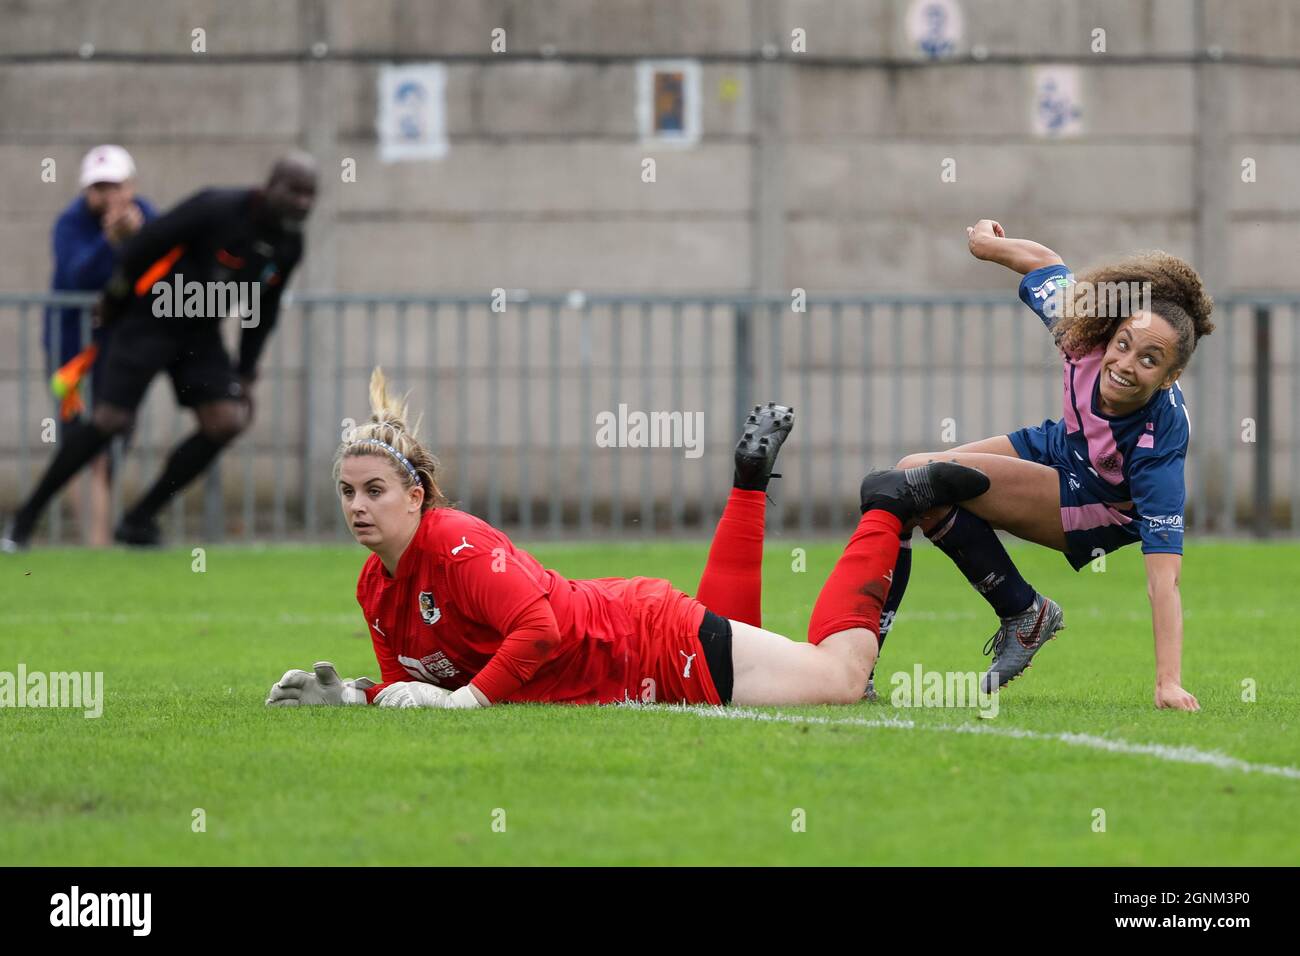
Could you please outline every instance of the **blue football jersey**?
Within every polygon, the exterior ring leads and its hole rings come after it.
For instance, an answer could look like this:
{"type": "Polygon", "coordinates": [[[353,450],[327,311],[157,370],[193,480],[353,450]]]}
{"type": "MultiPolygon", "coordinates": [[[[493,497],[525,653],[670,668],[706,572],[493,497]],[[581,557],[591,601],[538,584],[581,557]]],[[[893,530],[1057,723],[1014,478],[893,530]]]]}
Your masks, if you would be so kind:
{"type": "MultiPolygon", "coordinates": [[[[1049,453],[1053,465],[1070,470],[1099,503],[1096,507],[1132,501],[1144,553],[1182,553],[1185,498],[1184,463],[1190,436],[1190,420],[1180,386],[1158,390],[1143,408],[1124,416],[1109,417],[1098,410],[1099,384],[1104,346],[1083,355],[1063,354],[1063,417],[1047,425],[1049,453]]],[[[1019,296],[1051,330],[1060,311],[1057,296],[1075,280],[1064,264],[1037,269],[1022,278],[1019,296]]]]}

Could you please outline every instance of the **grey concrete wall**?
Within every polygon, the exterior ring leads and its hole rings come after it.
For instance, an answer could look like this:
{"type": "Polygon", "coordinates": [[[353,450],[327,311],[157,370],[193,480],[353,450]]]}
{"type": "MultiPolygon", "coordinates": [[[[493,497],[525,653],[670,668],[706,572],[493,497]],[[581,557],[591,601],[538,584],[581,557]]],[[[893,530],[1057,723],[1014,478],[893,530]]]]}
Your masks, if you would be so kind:
{"type": "MultiPolygon", "coordinates": [[[[706,64],[703,80],[703,142],[687,151],[649,149],[636,142],[634,62],[453,62],[448,81],[449,156],[439,161],[384,165],[378,160],[374,132],[376,64],[327,60],[324,116],[308,113],[303,66],[290,63],[207,65],[189,50],[191,28],[207,30],[208,55],[291,52],[322,38],[334,54],[362,51],[431,57],[486,53],[490,29],[504,27],[514,52],[553,44],[565,53],[692,54],[743,53],[750,48],[755,2],[558,1],[549,3],[389,0],[148,4],[4,0],[0,53],[66,52],[90,41],[98,51],[177,55],[194,63],[145,64],[89,61],[0,63],[0,291],[31,290],[49,269],[48,225],[75,191],[76,159],[97,141],[121,141],[137,155],[142,190],[167,205],[203,184],[255,181],[277,152],[328,126],[337,155],[321,156],[333,215],[314,224],[314,238],[333,246],[332,269],[314,284],[339,290],[475,290],[494,286],[679,291],[752,287],[754,68],[746,64],[706,64]],[[650,153],[660,162],[657,183],[640,182],[640,160],[650,153]],[[343,184],[336,173],[344,156],[358,161],[358,182],[343,184]],[[41,183],[40,162],[48,156],[59,162],[60,182],[41,183]],[[323,36],[303,25],[316,7],[322,12],[323,36]],[[734,101],[720,95],[723,81],[736,83],[734,101]]],[[[780,284],[832,291],[924,291],[939,268],[952,287],[993,289],[1002,278],[964,255],[961,227],[976,215],[995,215],[1084,263],[1150,244],[1192,254],[1196,112],[1193,67],[1183,64],[1109,66],[1101,55],[1084,79],[1087,136],[1048,143],[1029,133],[1029,66],[847,67],[782,66],[779,85],[786,256],[780,284]],[[958,181],[940,183],[939,164],[948,156],[958,161],[958,181]]],[[[1300,238],[1300,71],[1226,64],[1210,70],[1229,98],[1229,161],[1220,173],[1229,201],[1226,288],[1298,289],[1300,272],[1291,268],[1300,238]],[[1247,155],[1258,160],[1258,182],[1241,183],[1239,163],[1247,155]]],[[[1176,56],[1192,49],[1192,4],[1183,0],[1040,0],[1031,13],[1014,0],[966,2],[966,46],[982,45],[994,56],[1087,55],[1090,30],[1103,26],[1112,56],[1176,56]]],[[[785,42],[795,26],[807,30],[810,56],[906,57],[902,0],[853,3],[788,0],[776,4],[769,35],[785,42]]],[[[1288,0],[1210,1],[1206,40],[1234,53],[1279,57],[1300,51],[1300,16],[1288,0]]]]}
{"type": "MultiPolygon", "coordinates": [[[[801,287],[815,294],[1012,289],[1005,273],[966,254],[963,226],[985,214],[1053,246],[1081,267],[1136,248],[1159,247],[1192,258],[1211,227],[1224,261],[1200,266],[1224,278],[1221,290],[1300,290],[1300,72],[1266,60],[1300,53],[1300,10],[1292,0],[1207,0],[1203,44],[1259,61],[1195,66],[1176,61],[1199,42],[1191,0],[966,0],[964,50],[983,46],[992,57],[1092,56],[1083,69],[1086,135],[1069,141],[1046,142],[1030,132],[1030,64],[1002,63],[921,66],[907,60],[903,0],[354,0],[204,0],[159,5],[119,0],[0,0],[0,111],[0,292],[39,291],[49,280],[49,225],[74,193],[78,158],[96,142],[120,141],[138,160],[141,191],[165,206],[203,185],[255,182],[276,154],[293,145],[325,143],[322,213],[314,218],[299,291],[483,293],[494,287],[677,293],[801,287]],[[655,149],[636,142],[635,56],[747,54],[764,38],[785,46],[794,27],[807,31],[809,57],[878,57],[868,65],[779,63],[773,103],[757,104],[758,65],[711,61],[703,67],[703,139],[693,149],[655,149]],[[450,151],[442,161],[380,163],[374,131],[378,63],[340,58],[350,53],[449,59],[447,97],[450,151]],[[1198,82],[1222,94],[1225,104],[1218,166],[1198,174],[1198,82]],[[486,54],[493,28],[504,27],[512,53],[554,46],[560,54],[605,54],[598,62],[455,59],[486,54]],[[329,44],[324,62],[215,63],[215,55],[296,53],[318,41],[329,44]],[[1199,174],[1226,197],[1222,221],[1202,225],[1196,195],[1199,174]],[[779,227],[776,258],[755,255],[759,221],[779,227]],[[775,153],[756,165],[760,114],[775,124],[775,153]],[[1120,66],[1088,51],[1093,28],[1107,29],[1108,56],[1140,59],[1120,66]],[[178,62],[111,62],[110,52],[174,56],[178,62]],[[193,28],[205,28],[209,60],[188,51],[193,28]],[[658,159],[657,183],[640,182],[640,162],[648,154],[658,159]],[[337,173],[344,157],[357,160],[358,180],[344,184],[337,173]],[[41,160],[57,161],[59,182],[41,183],[41,160]],[[1257,182],[1241,182],[1240,162],[1256,159],[1257,182]],[[956,159],[957,182],[940,182],[941,162],[956,159]],[[84,43],[94,44],[96,57],[66,59],[84,43]],[[774,190],[755,180],[759,168],[780,180],[774,190]],[[776,213],[756,207],[758,196],[776,196],[776,213]],[[66,58],[14,59],[43,52],[66,58]]],[[[1235,426],[1224,410],[1248,408],[1249,329],[1226,326],[1204,350],[1210,426],[1220,438],[1235,426]],[[1231,379],[1208,374],[1229,364],[1215,348],[1233,335],[1231,379]]],[[[19,428],[13,400],[18,333],[12,312],[0,314],[0,445],[12,450],[19,428]]],[[[846,382],[860,376],[860,338],[848,339],[844,357],[822,355],[806,369],[791,349],[791,375],[826,371],[838,359],[846,382]]],[[[993,419],[1010,428],[1015,371],[998,368],[993,419]]],[[[1278,349],[1279,404],[1285,406],[1295,371],[1286,339],[1278,349]]],[[[808,438],[826,467],[836,440],[820,415],[808,438]]],[[[929,444],[934,424],[907,419],[907,440],[929,444]]],[[[1281,468],[1298,429],[1282,418],[1281,468]]],[[[1229,457],[1244,488],[1250,450],[1229,457]]],[[[715,470],[724,469],[730,426],[723,424],[715,470]]],[[[317,336],[313,359],[326,359],[331,342],[317,336]]],[[[354,381],[343,403],[353,410],[362,392],[354,381]]],[[[274,443],[263,419],[254,440],[274,443]]],[[[322,447],[332,426],[325,420],[314,439],[322,447]]],[[[485,330],[474,327],[475,349],[486,348],[485,330]]],[[[299,346],[285,329],[290,365],[299,346]]]]}

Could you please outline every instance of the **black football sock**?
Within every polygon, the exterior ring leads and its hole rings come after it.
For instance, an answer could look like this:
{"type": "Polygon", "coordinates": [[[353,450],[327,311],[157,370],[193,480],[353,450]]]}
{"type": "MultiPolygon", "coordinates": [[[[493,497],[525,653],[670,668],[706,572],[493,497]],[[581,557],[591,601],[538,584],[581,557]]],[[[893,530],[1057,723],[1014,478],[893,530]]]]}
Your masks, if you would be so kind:
{"type": "Polygon", "coordinates": [[[97,456],[110,441],[112,436],[101,431],[91,423],[75,420],[64,425],[59,448],[33,492],[15,513],[12,535],[15,540],[25,541],[29,538],[46,506],[59,490],[86,465],[97,456]]]}
{"type": "MultiPolygon", "coordinates": [[[[901,603],[909,581],[912,561],[911,529],[900,535],[900,549],[895,565],[889,592],[882,609],[878,634],[878,651],[883,648],[883,644],[892,627],[896,613],[901,603]]],[[[874,679],[874,665],[870,677],[874,679]]]]}
{"type": "Polygon", "coordinates": [[[137,525],[150,523],[175,492],[182,489],[209,466],[227,443],[214,441],[199,431],[192,435],[175,448],[169,457],[161,474],[152,487],[123,518],[123,523],[137,525]]]}
{"type": "Polygon", "coordinates": [[[910,577],[912,558],[911,530],[900,535],[900,550],[894,569],[889,593],[883,606],[878,637],[879,646],[883,647],[884,642],[892,627],[896,613],[903,599],[910,577]]]}
{"type": "Polygon", "coordinates": [[[989,523],[960,507],[954,507],[927,535],[957,566],[971,584],[988,602],[1001,619],[1024,612],[1034,601],[1037,592],[1022,577],[989,523]]]}

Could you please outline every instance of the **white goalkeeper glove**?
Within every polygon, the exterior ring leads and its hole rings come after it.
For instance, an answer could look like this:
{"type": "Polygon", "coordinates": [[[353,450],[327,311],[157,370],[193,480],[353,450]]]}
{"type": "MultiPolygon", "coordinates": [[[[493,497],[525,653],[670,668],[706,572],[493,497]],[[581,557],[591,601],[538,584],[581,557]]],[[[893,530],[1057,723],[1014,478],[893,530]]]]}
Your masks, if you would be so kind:
{"type": "Polygon", "coordinates": [[[266,704],[270,706],[349,705],[364,705],[368,702],[364,690],[376,685],[370,678],[359,678],[346,681],[341,680],[333,664],[329,662],[317,662],[314,666],[314,674],[298,669],[290,670],[272,687],[266,704]]]}
{"type": "Polygon", "coordinates": [[[423,707],[450,709],[474,709],[482,706],[468,684],[454,691],[423,682],[408,681],[394,683],[387,686],[376,696],[375,701],[380,707],[396,707],[400,708],[423,707]]]}

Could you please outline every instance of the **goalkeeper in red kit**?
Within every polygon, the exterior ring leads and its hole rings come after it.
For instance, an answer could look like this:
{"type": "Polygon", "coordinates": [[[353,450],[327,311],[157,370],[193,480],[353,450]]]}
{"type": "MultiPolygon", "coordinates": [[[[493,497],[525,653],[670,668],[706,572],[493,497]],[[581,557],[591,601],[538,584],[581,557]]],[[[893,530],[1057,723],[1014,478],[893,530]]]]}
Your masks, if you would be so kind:
{"type": "Polygon", "coordinates": [[[448,506],[437,484],[438,462],[407,425],[406,404],[393,397],[379,368],[370,382],[371,416],[337,452],[333,471],[344,517],[355,539],[373,552],[361,571],[357,591],[379,664],[381,684],[367,678],[342,681],[329,663],[287,672],[272,688],[267,704],[472,708],[512,702],[599,704],[626,701],[723,705],[850,704],[861,700],[878,651],[879,618],[899,549],[899,531],[928,509],[978,496],[990,485],[983,472],[953,463],[933,462],[913,469],[872,472],[861,483],[862,519],[824,586],[813,610],[806,644],[761,628],[761,569],[767,485],[780,448],[793,424],[792,410],[773,403],[754,409],[737,448],[734,486],[718,526],[695,598],[665,580],[639,577],[569,580],[542,565],[487,522],[448,506]]]}

